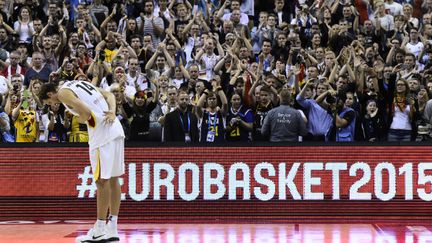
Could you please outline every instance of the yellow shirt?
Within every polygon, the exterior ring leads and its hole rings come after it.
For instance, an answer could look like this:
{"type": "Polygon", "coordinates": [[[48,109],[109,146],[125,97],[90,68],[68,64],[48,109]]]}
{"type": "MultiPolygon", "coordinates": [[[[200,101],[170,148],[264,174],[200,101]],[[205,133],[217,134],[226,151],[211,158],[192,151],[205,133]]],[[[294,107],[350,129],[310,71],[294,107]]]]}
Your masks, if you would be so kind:
{"type": "Polygon", "coordinates": [[[77,116],[73,116],[72,118],[71,127],[71,133],[69,138],[69,142],[88,142],[89,140],[87,128],[87,125],[85,124],[80,124],[77,119],[77,116]]]}
{"type": "Polygon", "coordinates": [[[20,112],[17,118],[14,123],[14,125],[16,129],[16,142],[33,142],[36,140],[37,132],[38,126],[37,128],[36,112],[33,110],[26,110],[20,109],[20,112]]]}
{"type": "Polygon", "coordinates": [[[105,58],[104,61],[110,63],[111,63],[114,57],[118,52],[118,49],[110,50],[106,48],[104,50],[105,54],[105,58]]]}

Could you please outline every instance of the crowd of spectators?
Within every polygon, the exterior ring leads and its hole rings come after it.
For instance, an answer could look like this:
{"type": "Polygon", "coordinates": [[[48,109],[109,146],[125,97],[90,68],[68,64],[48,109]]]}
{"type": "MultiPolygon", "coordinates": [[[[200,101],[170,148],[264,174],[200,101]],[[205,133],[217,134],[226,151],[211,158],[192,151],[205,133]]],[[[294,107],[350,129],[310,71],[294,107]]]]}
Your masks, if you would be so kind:
{"type": "Polygon", "coordinates": [[[42,104],[37,96],[42,83],[52,82],[60,85],[66,81],[84,80],[115,95],[117,103],[117,116],[121,122],[128,141],[176,141],[209,143],[239,141],[245,142],[258,141],[426,141],[430,139],[432,115],[432,69],[432,0],[220,0],[0,0],[0,90],[1,98],[0,129],[3,142],[87,142],[87,125],[78,123],[76,117],[59,104],[50,107],[42,104]]]}

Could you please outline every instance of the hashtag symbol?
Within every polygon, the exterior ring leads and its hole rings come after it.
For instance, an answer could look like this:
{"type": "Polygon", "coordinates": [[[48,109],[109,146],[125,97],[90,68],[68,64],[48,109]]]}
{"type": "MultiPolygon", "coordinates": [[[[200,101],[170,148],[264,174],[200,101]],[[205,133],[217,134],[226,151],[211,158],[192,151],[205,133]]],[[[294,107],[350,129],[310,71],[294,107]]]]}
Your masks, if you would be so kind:
{"type": "Polygon", "coordinates": [[[95,197],[95,193],[97,188],[94,181],[92,172],[91,174],[90,172],[91,168],[90,166],[86,166],[84,169],[84,173],[78,175],[78,179],[82,180],[81,181],[81,184],[76,186],[76,188],[78,192],[78,198],[84,198],[87,191],[89,191],[88,197],[90,198],[94,198],[95,197]]]}

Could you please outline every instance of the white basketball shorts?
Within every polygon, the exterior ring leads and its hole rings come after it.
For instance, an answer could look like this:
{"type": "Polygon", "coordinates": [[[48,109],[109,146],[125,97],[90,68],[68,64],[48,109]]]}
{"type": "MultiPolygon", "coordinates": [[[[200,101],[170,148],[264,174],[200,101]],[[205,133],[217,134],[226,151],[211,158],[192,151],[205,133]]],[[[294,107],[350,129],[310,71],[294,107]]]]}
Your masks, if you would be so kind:
{"type": "Polygon", "coordinates": [[[97,181],[99,178],[104,179],[109,179],[112,177],[117,177],[122,175],[125,173],[124,154],[124,137],[119,137],[98,148],[90,149],[89,153],[92,170],[95,181],[97,181]]]}

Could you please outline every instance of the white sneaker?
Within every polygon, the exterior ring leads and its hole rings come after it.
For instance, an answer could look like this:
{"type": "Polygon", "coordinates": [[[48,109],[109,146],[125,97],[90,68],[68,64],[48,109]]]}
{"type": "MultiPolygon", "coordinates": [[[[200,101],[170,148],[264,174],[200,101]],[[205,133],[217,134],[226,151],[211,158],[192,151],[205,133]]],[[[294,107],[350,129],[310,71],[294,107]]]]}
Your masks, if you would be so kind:
{"type": "Polygon", "coordinates": [[[90,229],[86,235],[80,236],[76,238],[76,243],[87,243],[106,242],[107,237],[105,227],[101,228],[97,227],[96,223],[93,228],[90,229]]]}
{"type": "Polygon", "coordinates": [[[106,236],[107,242],[115,241],[119,241],[119,235],[117,229],[117,225],[116,225],[110,221],[108,221],[108,223],[106,225],[106,236]]]}

